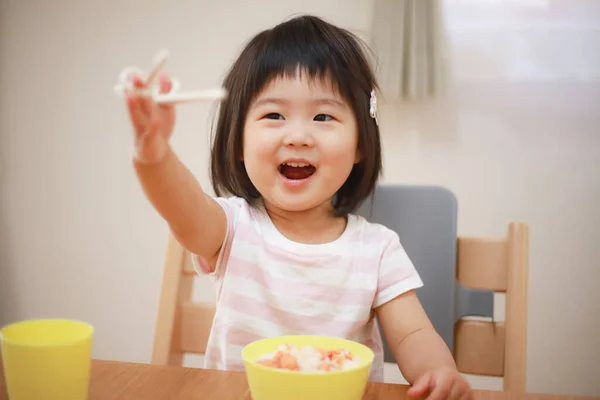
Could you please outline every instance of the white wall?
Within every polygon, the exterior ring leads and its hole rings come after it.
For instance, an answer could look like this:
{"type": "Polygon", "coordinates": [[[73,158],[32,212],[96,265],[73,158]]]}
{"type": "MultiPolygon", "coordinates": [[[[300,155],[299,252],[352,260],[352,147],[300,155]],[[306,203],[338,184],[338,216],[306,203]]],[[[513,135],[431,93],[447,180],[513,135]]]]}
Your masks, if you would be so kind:
{"type": "MultiPolygon", "coordinates": [[[[121,69],[129,64],[147,68],[156,49],[167,46],[173,55],[168,69],[180,78],[186,88],[194,89],[216,85],[239,48],[255,31],[273,25],[293,13],[310,11],[367,36],[372,2],[365,0],[307,0],[300,2],[259,1],[179,2],[130,0],[126,2],[113,1],[29,0],[0,2],[0,323],[31,317],[58,316],[89,320],[97,328],[94,355],[98,358],[147,362],[150,354],[166,234],[166,228],[140,192],[129,162],[131,137],[124,109],[111,90],[121,69]]],[[[443,184],[459,196],[459,233],[502,236],[509,220],[523,220],[531,224],[531,257],[528,366],[529,391],[600,395],[600,301],[596,287],[600,279],[600,259],[596,252],[600,230],[600,115],[599,29],[600,9],[594,0],[552,1],[557,12],[507,10],[491,5],[478,11],[464,1],[447,0],[458,82],[450,97],[428,105],[388,104],[382,110],[386,182],[443,184]]],[[[208,126],[211,107],[204,105],[183,106],[173,144],[207,189],[208,126]]],[[[210,299],[213,292],[207,281],[202,281],[196,297],[210,299]]],[[[474,380],[481,387],[498,387],[498,382],[474,380]]]]}

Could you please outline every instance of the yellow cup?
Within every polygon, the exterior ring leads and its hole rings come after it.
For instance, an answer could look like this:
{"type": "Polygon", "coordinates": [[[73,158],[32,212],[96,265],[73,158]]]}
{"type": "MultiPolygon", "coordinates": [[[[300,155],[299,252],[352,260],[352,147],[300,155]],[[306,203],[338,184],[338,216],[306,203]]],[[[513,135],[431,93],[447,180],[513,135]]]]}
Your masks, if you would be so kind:
{"type": "Polygon", "coordinates": [[[65,400],[86,400],[88,396],[93,336],[93,327],[83,322],[58,319],[43,319],[18,322],[5,326],[0,332],[3,365],[9,399],[16,400],[60,399],[65,400]]]}

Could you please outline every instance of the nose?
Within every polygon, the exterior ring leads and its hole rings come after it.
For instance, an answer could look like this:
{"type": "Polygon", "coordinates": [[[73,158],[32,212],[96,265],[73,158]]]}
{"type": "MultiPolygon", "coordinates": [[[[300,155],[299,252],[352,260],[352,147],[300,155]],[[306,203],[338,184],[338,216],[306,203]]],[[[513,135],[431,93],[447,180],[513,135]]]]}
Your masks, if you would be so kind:
{"type": "Polygon", "coordinates": [[[314,144],[314,139],[310,130],[305,124],[298,123],[292,125],[289,130],[284,137],[283,144],[286,146],[301,146],[312,147],[314,144]]]}

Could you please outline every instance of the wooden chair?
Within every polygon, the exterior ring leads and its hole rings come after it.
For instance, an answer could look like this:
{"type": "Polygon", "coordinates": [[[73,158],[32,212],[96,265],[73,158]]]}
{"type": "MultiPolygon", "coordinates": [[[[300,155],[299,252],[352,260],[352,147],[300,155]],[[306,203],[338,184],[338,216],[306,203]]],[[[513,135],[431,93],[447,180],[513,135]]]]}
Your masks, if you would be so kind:
{"type": "Polygon", "coordinates": [[[526,392],[528,273],[529,227],[523,223],[510,223],[507,237],[497,240],[493,240],[477,238],[459,237],[457,243],[457,279],[463,286],[475,289],[483,289],[506,294],[505,322],[493,322],[464,319],[459,320],[455,326],[454,355],[459,371],[469,374],[503,377],[504,390],[512,392],[526,392]]]}
{"type": "Polygon", "coordinates": [[[193,284],[196,273],[192,265],[190,254],[175,240],[173,236],[169,235],[164,265],[163,277],[156,323],[155,334],[151,363],[161,365],[182,365],[184,354],[204,354],[213,320],[215,308],[213,303],[192,303],[193,284]]]}
{"type": "MultiPolygon", "coordinates": [[[[460,371],[469,374],[504,377],[504,390],[514,392],[525,392],[526,382],[527,304],[528,269],[528,225],[521,223],[510,223],[507,237],[496,240],[477,238],[459,237],[457,241],[457,280],[466,287],[491,290],[506,293],[506,322],[491,322],[466,319],[459,320],[455,326],[454,358],[460,371]]],[[[171,235],[168,241],[155,333],[154,345],[151,363],[163,365],[181,365],[185,354],[204,354],[214,314],[214,304],[193,303],[191,299],[195,274],[189,255],[171,235]]]]}

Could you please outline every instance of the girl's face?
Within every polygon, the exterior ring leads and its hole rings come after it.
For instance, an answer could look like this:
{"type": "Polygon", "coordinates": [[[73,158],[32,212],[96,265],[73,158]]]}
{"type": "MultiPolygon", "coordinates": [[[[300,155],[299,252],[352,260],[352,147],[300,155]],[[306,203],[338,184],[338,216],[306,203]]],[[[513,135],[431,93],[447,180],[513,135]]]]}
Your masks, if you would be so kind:
{"type": "Polygon", "coordinates": [[[243,158],[246,170],[251,180],[267,204],[286,211],[304,211],[330,203],[332,197],[347,179],[354,164],[360,160],[357,148],[358,135],[355,117],[349,105],[338,95],[329,82],[316,79],[312,80],[299,72],[295,78],[275,78],[251,104],[246,118],[244,132],[243,158]]]}

